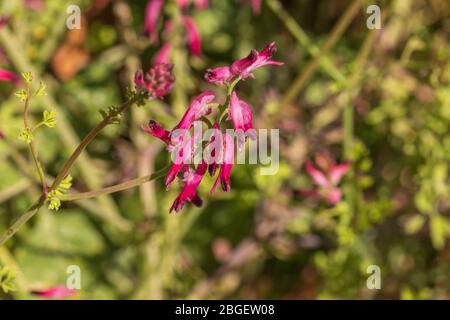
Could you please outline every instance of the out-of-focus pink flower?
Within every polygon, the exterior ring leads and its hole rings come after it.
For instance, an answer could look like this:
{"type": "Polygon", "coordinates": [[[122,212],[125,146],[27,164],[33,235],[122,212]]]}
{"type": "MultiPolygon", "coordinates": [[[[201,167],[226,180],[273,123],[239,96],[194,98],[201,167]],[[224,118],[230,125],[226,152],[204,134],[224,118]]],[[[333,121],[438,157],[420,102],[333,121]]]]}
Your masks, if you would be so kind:
{"type": "Polygon", "coordinates": [[[167,42],[163,44],[163,45],[160,49],[156,54],[153,61],[154,61],[155,64],[169,64],[170,62],[170,58],[171,46],[169,42],[167,42]]]}
{"type": "Polygon", "coordinates": [[[194,122],[200,119],[211,112],[211,107],[208,105],[214,100],[215,96],[212,91],[206,91],[195,97],[183,116],[180,122],[176,125],[174,129],[183,129],[187,130],[191,128],[194,122]]]}
{"type": "Polygon", "coordinates": [[[223,85],[232,80],[232,75],[229,67],[227,66],[223,66],[221,67],[217,67],[213,69],[207,69],[207,70],[204,77],[206,81],[211,82],[209,83],[214,83],[218,84],[223,85]]]}
{"type": "Polygon", "coordinates": [[[319,154],[316,158],[316,163],[320,168],[315,167],[309,159],[305,164],[305,170],[312,179],[316,187],[309,190],[302,190],[301,192],[304,196],[314,198],[321,198],[326,200],[331,205],[338,203],[342,197],[342,192],[338,185],[350,166],[350,162],[345,162],[337,165],[334,160],[327,154],[319,154]]]}
{"type": "Polygon", "coordinates": [[[240,150],[245,140],[245,136],[240,133],[244,133],[252,138],[255,138],[252,121],[252,111],[250,106],[244,101],[239,99],[235,91],[233,91],[231,95],[229,110],[229,115],[234,125],[234,128],[238,135],[238,147],[240,150]]]}
{"type": "Polygon", "coordinates": [[[245,3],[250,1],[250,2],[252,9],[254,15],[256,15],[260,14],[261,8],[261,0],[241,0],[241,3],[245,3]]]}
{"type": "Polygon", "coordinates": [[[284,64],[281,62],[271,60],[272,56],[277,51],[276,46],[274,41],[265,47],[261,52],[253,49],[248,56],[242,59],[236,61],[230,66],[231,72],[234,76],[239,76],[243,78],[254,77],[251,72],[256,69],[262,67],[266,65],[275,65],[279,66],[284,64]]]}
{"type": "Polygon", "coordinates": [[[7,16],[0,16],[0,29],[8,23],[9,17],[7,16]]]}
{"type": "Polygon", "coordinates": [[[188,7],[190,2],[190,0],[176,0],[177,5],[182,9],[184,9],[188,7]]]}
{"type": "Polygon", "coordinates": [[[207,169],[208,164],[207,166],[206,162],[201,162],[194,171],[191,167],[183,180],[184,186],[182,190],[178,196],[175,200],[171,208],[169,209],[171,213],[174,209],[177,213],[181,210],[187,200],[197,206],[201,206],[202,202],[201,198],[197,195],[197,189],[207,169]]]}
{"type": "Polygon", "coordinates": [[[209,7],[209,0],[195,0],[195,7],[198,9],[205,9],[209,7]]]}
{"type": "Polygon", "coordinates": [[[149,0],[146,5],[145,12],[144,32],[149,36],[151,43],[157,43],[158,41],[157,22],[164,4],[164,0],[149,0]]]}
{"type": "Polygon", "coordinates": [[[274,42],[269,44],[260,52],[254,49],[250,51],[250,52],[247,56],[232,63],[230,67],[223,66],[212,69],[207,69],[205,76],[205,80],[211,83],[219,84],[221,85],[229,83],[239,77],[243,79],[250,77],[254,78],[254,76],[251,72],[258,68],[268,65],[275,65],[280,66],[284,64],[284,63],[277,61],[272,61],[271,59],[276,50],[276,46],[274,42]]]}
{"type": "Polygon", "coordinates": [[[151,98],[161,98],[167,95],[172,90],[175,80],[175,78],[172,73],[173,66],[170,64],[155,64],[149,71],[144,74],[142,70],[137,71],[135,75],[135,84],[138,90],[145,90],[149,92],[151,98]]]}
{"type": "Polygon", "coordinates": [[[193,19],[189,17],[185,16],[183,18],[183,22],[186,29],[187,35],[188,44],[190,52],[193,55],[200,55],[201,53],[201,38],[195,23],[193,19]]]}
{"type": "Polygon", "coordinates": [[[77,294],[77,290],[73,289],[69,289],[64,286],[60,285],[52,287],[39,291],[35,291],[34,293],[42,298],[53,299],[62,299],[75,296],[77,294]]]}
{"type": "Polygon", "coordinates": [[[23,5],[28,9],[35,11],[40,11],[44,9],[44,1],[42,0],[23,0],[23,5]]]}
{"type": "Polygon", "coordinates": [[[17,83],[20,79],[16,74],[7,70],[0,68],[0,81],[7,81],[17,83]]]}
{"type": "Polygon", "coordinates": [[[230,179],[231,171],[233,166],[234,158],[234,143],[233,136],[227,133],[223,134],[223,149],[222,156],[219,173],[218,177],[211,190],[211,193],[215,191],[218,183],[220,180],[222,190],[226,192],[230,191],[230,179]]]}

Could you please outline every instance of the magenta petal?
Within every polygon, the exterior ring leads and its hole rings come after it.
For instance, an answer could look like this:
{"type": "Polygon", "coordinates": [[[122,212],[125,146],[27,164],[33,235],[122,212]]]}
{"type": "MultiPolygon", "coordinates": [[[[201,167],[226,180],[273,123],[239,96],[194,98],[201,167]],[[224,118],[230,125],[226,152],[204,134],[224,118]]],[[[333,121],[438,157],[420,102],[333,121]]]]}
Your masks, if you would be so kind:
{"type": "Polygon", "coordinates": [[[333,205],[339,202],[341,202],[340,201],[342,197],[342,191],[338,188],[334,188],[328,193],[327,198],[327,200],[330,205],[333,205]]]}
{"type": "Polygon", "coordinates": [[[162,9],[162,7],[164,4],[164,0],[149,0],[146,6],[145,10],[145,14],[144,31],[150,38],[151,43],[153,44],[158,42],[158,34],[156,29],[156,25],[162,9]]]}
{"type": "Polygon", "coordinates": [[[189,5],[189,2],[191,1],[187,0],[176,0],[177,5],[182,9],[186,9],[189,5]]]}
{"type": "Polygon", "coordinates": [[[213,69],[207,69],[207,70],[204,77],[206,81],[211,82],[209,83],[214,83],[222,85],[231,80],[232,76],[230,69],[227,65],[222,67],[217,67],[213,69]]]}
{"type": "Polygon", "coordinates": [[[330,184],[328,180],[324,174],[313,166],[313,164],[309,161],[308,160],[305,164],[305,169],[306,171],[311,177],[317,185],[324,187],[328,187],[330,184]]]}
{"type": "Polygon", "coordinates": [[[337,185],[350,167],[350,163],[348,162],[346,162],[344,163],[332,166],[330,170],[330,178],[333,184],[337,185]]]}
{"type": "Polygon", "coordinates": [[[211,107],[210,109],[209,104],[213,101],[215,97],[214,93],[211,91],[206,91],[197,96],[191,103],[180,121],[174,129],[182,129],[189,130],[192,126],[194,122],[200,119],[211,112],[211,107]]]}
{"type": "Polygon", "coordinates": [[[195,7],[198,9],[205,9],[209,7],[209,0],[195,0],[195,7]]]}
{"type": "Polygon", "coordinates": [[[207,165],[204,161],[197,166],[197,168],[194,173],[189,176],[182,190],[176,199],[171,207],[169,212],[175,211],[178,212],[183,208],[185,202],[189,201],[197,205],[201,204],[201,200],[198,196],[196,191],[207,169],[207,165]]]}
{"type": "Polygon", "coordinates": [[[167,144],[169,144],[171,139],[170,138],[170,132],[162,127],[160,124],[153,120],[150,120],[148,126],[146,127],[142,126],[142,129],[146,132],[155,137],[160,139],[167,144]]]}
{"type": "Polygon", "coordinates": [[[253,49],[249,54],[249,55],[243,58],[232,63],[231,67],[230,68],[231,72],[234,76],[249,77],[249,73],[248,69],[257,61],[258,57],[258,53],[257,51],[253,49]]]}
{"type": "Polygon", "coordinates": [[[0,81],[2,81],[17,82],[19,79],[19,77],[14,73],[7,70],[1,69],[0,67],[0,81]]]}
{"type": "Polygon", "coordinates": [[[154,64],[169,64],[170,62],[170,57],[171,47],[170,43],[167,42],[163,44],[163,45],[155,55],[154,60],[154,64]]]}
{"type": "Polygon", "coordinates": [[[183,19],[183,22],[186,28],[188,41],[189,49],[192,55],[200,55],[201,53],[201,38],[195,23],[193,19],[185,16],[183,19]]]}
{"type": "Polygon", "coordinates": [[[53,287],[40,291],[34,293],[43,298],[63,299],[64,298],[68,297],[73,296],[76,294],[76,290],[67,288],[65,286],[59,285],[61,286],[57,286],[53,287]]]}
{"type": "Polygon", "coordinates": [[[252,8],[254,14],[257,15],[260,13],[261,9],[261,0],[251,0],[251,4],[252,8]]]}
{"type": "Polygon", "coordinates": [[[233,122],[235,131],[242,130],[245,134],[248,130],[253,129],[252,120],[252,111],[250,106],[244,101],[239,99],[235,91],[233,91],[231,97],[229,109],[229,113],[231,118],[233,122]]]}

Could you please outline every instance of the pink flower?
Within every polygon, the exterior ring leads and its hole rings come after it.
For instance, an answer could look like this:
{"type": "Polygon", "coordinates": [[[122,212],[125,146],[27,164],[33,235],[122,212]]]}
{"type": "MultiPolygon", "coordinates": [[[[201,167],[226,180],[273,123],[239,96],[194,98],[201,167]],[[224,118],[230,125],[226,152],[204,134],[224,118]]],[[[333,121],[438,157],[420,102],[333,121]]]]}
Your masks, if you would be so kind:
{"type": "Polygon", "coordinates": [[[250,77],[254,78],[254,76],[251,72],[258,68],[268,65],[275,65],[280,66],[284,63],[276,61],[272,61],[271,59],[276,50],[276,44],[273,42],[268,45],[260,52],[254,49],[245,57],[232,63],[230,67],[223,66],[212,69],[207,69],[205,76],[205,80],[211,83],[219,84],[221,85],[229,83],[239,77],[244,79],[250,77]]]}
{"type": "Polygon", "coordinates": [[[340,201],[342,197],[342,192],[338,185],[350,166],[350,162],[345,162],[337,165],[334,160],[329,156],[325,154],[316,155],[316,163],[319,165],[320,169],[316,168],[309,160],[305,164],[305,170],[312,179],[316,187],[312,189],[300,191],[302,194],[308,197],[317,198],[321,198],[327,200],[330,205],[334,205],[340,201]]]}
{"type": "Polygon", "coordinates": [[[209,7],[209,0],[195,0],[195,7],[198,9],[205,9],[209,7]]]}
{"type": "Polygon", "coordinates": [[[0,16],[0,29],[8,23],[9,17],[7,16],[0,16]]]}
{"type": "Polygon", "coordinates": [[[274,61],[270,60],[273,55],[276,51],[276,47],[275,42],[269,44],[260,52],[254,49],[250,52],[248,56],[242,59],[236,61],[230,66],[231,72],[235,77],[239,76],[243,78],[254,77],[251,72],[256,69],[262,67],[266,65],[283,65],[283,62],[274,61]]]}
{"type": "Polygon", "coordinates": [[[188,7],[189,5],[190,0],[176,0],[177,5],[182,9],[184,9],[188,7]]]}
{"type": "Polygon", "coordinates": [[[15,74],[7,70],[3,69],[0,68],[0,81],[7,81],[16,83],[18,82],[20,78],[15,74]]]}
{"type": "Polygon", "coordinates": [[[222,85],[226,84],[226,83],[231,81],[233,77],[232,76],[230,69],[228,66],[224,66],[220,67],[217,67],[213,69],[207,69],[207,70],[204,77],[206,81],[211,82],[209,83],[214,83],[222,85]]]}
{"type": "Polygon", "coordinates": [[[175,130],[171,132],[171,141],[168,147],[168,151],[171,152],[171,155],[173,163],[169,169],[167,173],[164,181],[167,189],[180,172],[192,162],[196,148],[196,144],[200,141],[198,132],[193,132],[195,133],[190,137],[189,131],[185,129],[180,130],[175,130]],[[177,134],[182,134],[175,137],[174,133],[177,134]]]}
{"type": "Polygon", "coordinates": [[[253,129],[252,120],[252,111],[249,105],[244,101],[239,99],[235,91],[233,91],[231,95],[229,110],[229,115],[234,125],[234,128],[237,134],[238,140],[238,149],[240,150],[245,142],[245,138],[244,134],[251,137],[252,139],[255,138],[255,133],[253,129]]]}
{"type": "Polygon", "coordinates": [[[138,89],[147,91],[150,95],[151,98],[161,98],[167,95],[172,89],[175,81],[175,77],[173,76],[172,71],[173,66],[169,64],[155,64],[148,72],[144,74],[142,70],[137,71],[135,75],[135,84],[138,89]]]}
{"type": "Polygon", "coordinates": [[[201,206],[202,202],[201,198],[197,195],[197,189],[207,169],[207,165],[205,162],[201,162],[194,171],[191,167],[186,173],[186,175],[182,182],[184,183],[184,187],[178,196],[175,200],[169,212],[175,211],[178,212],[183,208],[185,202],[188,201],[192,203],[197,206],[201,206]]]}
{"type": "Polygon", "coordinates": [[[170,136],[170,132],[162,127],[160,124],[153,120],[150,120],[147,127],[142,126],[142,129],[146,132],[155,137],[158,138],[167,144],[171,142],[170,136]]]}
{"type": "Polygon", "coordinates": [[[230,179],[231,171],[233,166],[234,158],[234,143],[233,136],[227,133],[223,134],[223,149],[221,163],[220,167],[219,174],[212,188],[211,193],[215,191],[219,180],[221,181],[222,190],[226,192],[230,191],[230,179]]]}
{"type": "Polygon", "coordinates": [[[210,176],[214,176],[222,157],[221,153],[222,145],[222,134],[220,130],[219,131],[219,127],[218,123],[214,123],[213,128],[213,133],[210,139],[210,143],[209,144],[206,148],[210,148],[208,149],[211,150],[210,155],[211,161],[208,161],[209,166],[208,167],[208,171],[210,175],[210,176]]]}
{"type": "Polygon", "coordinates": [[[170,62],[171,43],[167,42],[163,44],[163,45],[160,49],[156,54],[153,61],[154,61],[154,64],[169,64],[170,62]]]}
{"type": "Polygon", "coordinates": [[[145,14],[144,31],[150,38],[151,43],[155,44],[158,40],[158,35],[156,27],[158,19],[160,15],[162,8],[164,4],[164,0],[148,0],[145,10],[145,14]]]}
{"type": "Polygon", "coordinates": [[[40,11],[44,9],[44,4],[43,0],[23,0],[23,5],[27,8],[34,11],[40,11]]]}
{"type": "Polygon", "coordinates": [[[212,91],[206,91],[197,96],[191,103],[184,115],[180,121],[175,127],[174,129],[183,129],[187,130],[191,128],[194,122],[200,119],[211,112],[211,109],[209,105],[214,99],[216,97],[212,91]]]}
{"type": "Polygon", "coordinates": [[[192,18],[186,16],[184,17],[183,18],[183,22],[186,29],[187,35],[188,44],[190,52],[193,55],[200,55],[201,53],[201,38],[194,21],[192,18]]]}
{"type": "Polygon", "coordinates": [[[64,286],[60,285],[52,287],[43,290],[34,292],[34,293],[42,298],[53,299],[63,299],[69,297],[73,297],[78,292],[74,289],[69,289],[64,286]]]}

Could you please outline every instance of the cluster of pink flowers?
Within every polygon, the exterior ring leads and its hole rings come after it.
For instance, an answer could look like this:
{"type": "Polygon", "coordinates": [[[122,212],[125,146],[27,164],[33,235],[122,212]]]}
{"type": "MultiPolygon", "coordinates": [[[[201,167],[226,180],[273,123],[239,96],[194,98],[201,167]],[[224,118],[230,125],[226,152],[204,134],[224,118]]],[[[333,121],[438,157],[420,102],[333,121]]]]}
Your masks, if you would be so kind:
{"type": "Polygon", "coordinates": [[[348,161],[338,164],[335,161],[328,153],[320,153],[316,155],[315,160],[316,166],[314,166],[312,162],[308,160],[305,164],[305,170],[312,179],[315,185],[312,189],[299,191],[305,196],[315,199],[322,199],[327,201],[329,205],[334,205],[342,200],[342,191],[339,186],[338,186],[343,177],[350,167],[350,163],[348,161]]]}
{"type": "MultiPolygon", "coordinates": [[[[187,201],[197,206],[202,206],[202,200],[197,193],[197,189],[207,171],[212,176],[219,172],[211,191],[214,192],[219,182],[223,191],[230,191],[230,176],[234,161],[235,149],[234,138],[232,134],[224,133],[220,130],[221,124],[216,119],[205,123],[213,123],[211,136],[206,146],[210,152],[209,157],[200,159],[194,166],[199,137],[195,133],[191,136],[189,131],[194,127],[194,123],[211,114],[215,95],[213,91],[205,91],[193,99],[179,122],[170,132],[154,120],[150,121],[148,125],[143,128],[146,132],[162,141],[167,145],[167,149],[172,155],[173,162],[166,175],[164,182],[167,189],[177,177],[183,186],[182,190],[169,210],[179,212],[187,201]]],[[[275,43],[271,43],[261,51],[252,50],[248,56],[236,61],[229,66],[208,70],[205,75],[205,79],[212,83],[231,86],[230,81],[253,77],[252,71],[266,65],[281,65],[281,62],[271,61],[271,57],[276,51],[275,43]]],[[[245,142],[246,136],[255,137],[252,121],[252,111],[250,105],[238,97],[237,93],[233,90],[227,100],[227,105],[223,106],[228,113],[229,117],[233,124],[235,132],[243,132],[243,135],[238,134],[238,150],[245,142]]],[[[135,81],[138,88],[147,88],[143,84],[142,72],[137,72],[135,81]]],[[[150,90],[155,86],[149,86],[150,90]]]]}
{"type": "MultiPolygon", "coordinates": [[[[176,2],[181,9],[182,13],[182,23],[185,28],[187,37],[187,41],[190,52],[193,55],[201,55],[201,38],[196,25],[194,21],[187,13],[190,2],[189,0],[178,0],[176,2]]],[[[158,43],[158,29],[157,27],[159,18],[161,15],[165,0],[149,0],[146,6],[145,13],[145,20],[144,31],[149,37],[152,44],[158,43]]],[[[154,62],[157,63],[169,63],[170,59],[169,58],[171,47],[170,42],[165,42],[155,57],[154,62]]],[[[164,32],[165,38],[168,38],[172,32],[173,28],[173,22],[169,20],[164,23],[164,32]]],[[[196,9],[204,9],[208,7],[208,0],[196,0],[194,2],[196,9]]]]}

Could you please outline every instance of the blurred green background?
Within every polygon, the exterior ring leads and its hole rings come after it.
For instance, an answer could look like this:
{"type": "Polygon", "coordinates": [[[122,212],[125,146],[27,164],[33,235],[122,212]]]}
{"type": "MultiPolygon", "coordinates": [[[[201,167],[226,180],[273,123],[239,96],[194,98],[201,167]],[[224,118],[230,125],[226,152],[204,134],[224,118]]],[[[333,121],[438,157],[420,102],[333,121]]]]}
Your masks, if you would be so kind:
{"type": "MultiPolygon", "coordinates": [[[[207,89],[218,89],[202,80],[205,70],[245,56],[253,48],[260,49],[273,40],[279,47],[274,59],[285,62],[285,67],[266,67],[255,72],[256,79],[239,83],[240,96],[253,106],[255,128],[280,128],[280,169],[275,176],[261,176],[257,165],[236,165],[232,172],[232,192],[208,195],[214,179],[206,179],[199,189],[205,205],[200,209],[187,205],[179,215],[167,213],[180,188],[166,191],[162,181],[97,199],[65,203],[57,213],[44,209],[0,249],[0,269],[12,272],[12,278],[0,276],[0,283],[14,287],[14,291],[0,291],[0,299],[36,298],[31,291],[66,283],[68,265],[81,266],[81,299],[243,298],[248,299],[356,299],[449,299],[450,184],[449,179],[450,141],[450,3],[445,0],[364,1],[263,0],[260,14],[254,14],[249,1],[212,0],[208,9],[201,10],[192,5],[186,11],[196,22],[202,38],[202,55],[190,56],[182,31],[167,39],[173,44],[172,60],[177,81],[171,96],[130,110],[119,125],[109,126],[92,142],[72,172],[76,191],[93,190],[152,173],[169,161],[161,143],[141,131],[139,126],[154,118],[169,128],[176,124],[192,97],[207,89]],[[312,181],[303,169],[304,161],[325,150],[341,161],[352,160],[352,170],[343,180],[344,199],[332,207],[321,201],[306,199],[298,191],[309,187],[312,181]],[[379,4],[382,16],[382,30],[369,30],[366,25],[368,5],[379,4]],[[369,265],[381,267],[381,290],[369,290],[366,285],[369,265]]],[[[143,34],[145,1],[81,0],[61,1],[0,0],[0,15],[10,17],[7,25],[0,30],[0,67],[17,73],[31,71],[46,83],[48,96],[32,99],[32,121],[38,122],[44,108],[58,111],[57,128],[39,131],[35,139],[49,178],[54,177],[81,138],[101,119],[100,109],[123,102],[135,70],[149,67],[162,42],[153,46],[143,34]],[[79,4],[83,18],[82,29],[68,32],[65,24],[68,4],[79,4]]],[[[14,95],[16,85],[0,81],[0,225],[2,233],[38,198],[40,190],[25,142],[18,139],[22,126],[22,104],[14,95]]],[[[181,13],[174,1],[167,0],[158,26],[161,34],[163,20],[175,19],[181,13]]]]}

